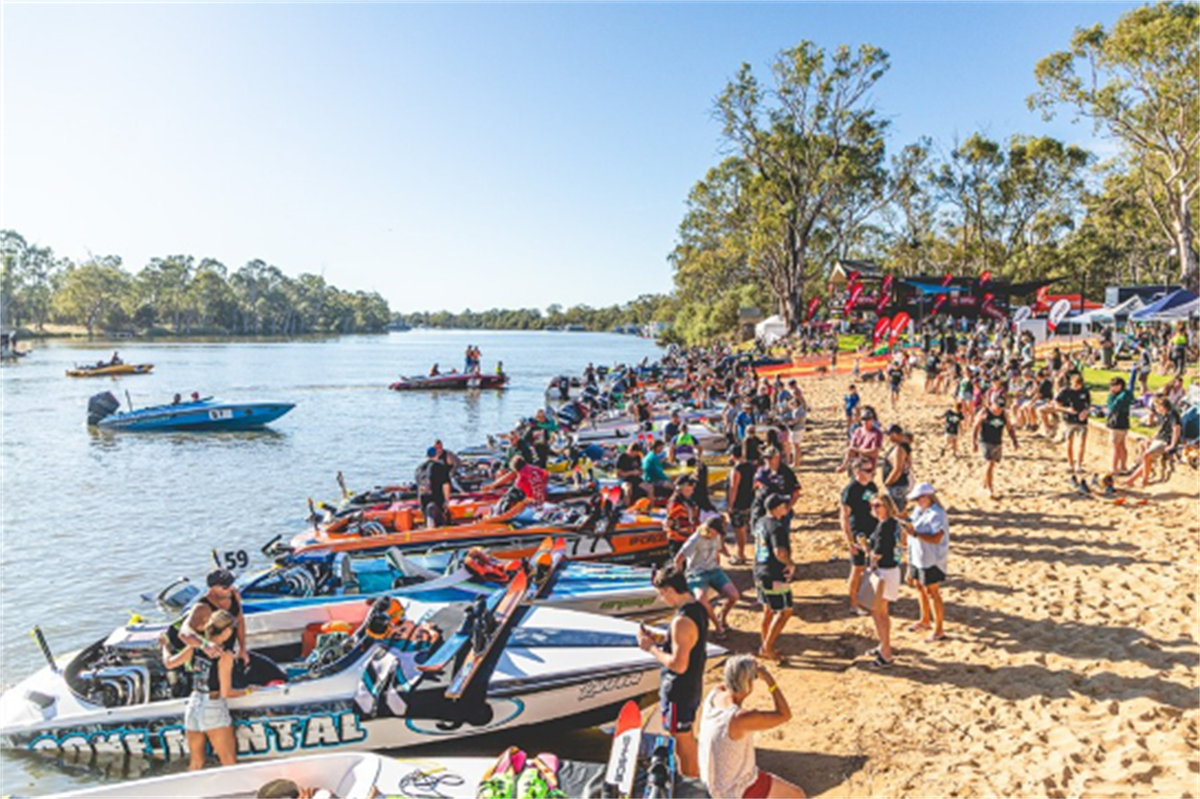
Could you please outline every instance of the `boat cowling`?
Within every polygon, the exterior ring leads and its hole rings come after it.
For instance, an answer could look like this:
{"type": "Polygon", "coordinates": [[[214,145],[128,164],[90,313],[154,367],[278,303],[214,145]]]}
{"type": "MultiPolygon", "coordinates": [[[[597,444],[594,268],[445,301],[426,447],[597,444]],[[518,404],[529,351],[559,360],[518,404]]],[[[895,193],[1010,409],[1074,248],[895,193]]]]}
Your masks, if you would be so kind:
{"type": "Polygon", "coordinates": [[[120,402],[112,392],[104,392],[89,398],[87,424],[95,427],[104,419],[116,412],[120,407],[120,402]]]}

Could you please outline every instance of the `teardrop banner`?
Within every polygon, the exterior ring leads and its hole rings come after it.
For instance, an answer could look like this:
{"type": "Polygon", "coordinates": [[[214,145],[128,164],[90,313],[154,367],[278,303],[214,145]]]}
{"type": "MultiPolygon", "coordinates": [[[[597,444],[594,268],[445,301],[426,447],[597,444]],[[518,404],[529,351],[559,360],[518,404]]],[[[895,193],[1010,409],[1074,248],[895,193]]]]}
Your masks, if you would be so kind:
{"type": "Polygon", "coordinates": [[[821,297],[814,297],[808,302],[806,317],[806,321],[812,321],[821,304],[821,297]]]}
{"type": "Polygon", "coordinates": [[[882,315],[889,304],[890,298],[890,291],[894,281],[893,275],[889,274],[884,277],[881,285],[877,301],[875,306],[876,312],[882,315]]]}
{"type": "Polygon", "coordinates": [[[889,344],[894,345],[897,340],[911,322],[911,318],[907,312],[902,311],[892,318],[889,344]]]}
{"type": "Polygon", "coordinates": [[[948,294],[940,294],[936,299],[930,311],[930,316],[935,316],[941,308],[948,300],[950,295],[948,294]]]}
{"type": "Polygon", "coordinates": [[[1018,324],[1030,318],[1033,310],[1028,306],[1019,306],[1014,313],[1012,321],[1016,324],[1018,324]]]}
{"type": "Polygon", "coordinates": [[[1047,327],[1052,333],[1069,312],[1071,307],[1069,299],[1061,298],[1051,307],[1048,318],[1047,327]]]}
{"type": "Polygon", "coordinates": [[[864,288],[861,284],[856,284],[850,288],[850,289],[844,311],[849,314],[854,308],[856,303],[863,292],[864,288]]]}
{"type": "Polygon", "coordinates": [[[991,271],[984,271],[979,278],[979,285],[981,289],[987,286],[991,281],[993,277],[991,271]]]}
{"type": "Polygon", "coordinates": [[[877,346],[880,340],[886,332],[890,329],[891,321],[888,317],[884,316],[879,318],[874,327],[872,338],[872,347],[877,346]]]}

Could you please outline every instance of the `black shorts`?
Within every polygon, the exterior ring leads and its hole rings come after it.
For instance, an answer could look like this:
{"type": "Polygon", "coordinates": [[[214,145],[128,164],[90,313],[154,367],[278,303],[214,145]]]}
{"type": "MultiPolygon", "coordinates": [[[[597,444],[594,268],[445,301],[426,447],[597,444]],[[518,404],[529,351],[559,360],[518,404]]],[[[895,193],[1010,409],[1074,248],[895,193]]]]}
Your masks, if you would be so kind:
{"type": "Polygon", "coordinates": [[[867,560],[866,553],[860,549],[856,548],[853,552],[851,558],[852,566],[857,567],[865,567],[867,564],[867,560]]]}
{"type": "Polygon", "coordinates": [[[750,522],[750,509],[732,509],[729,511],[730,521],[730,526],[735,529],[740,529],[748,526],[750,522]]]}
{"type": "Polygon", "coordinates": [[[671,560],[673,562],[686,540],[676,540],[668,537],[668,549],[671,560]]]}
{"type": "Polygon", "coordinates": [[[756,579],[758,600],[772,611],[779,612],[791,609],[793,605],[793,595],[790,584],[782,581],[774,582],[768,579],[756,579]]]}
{"type": "Polygon", "coordinates": [[[929,586],[939,584],[945,581],[946,577],[945,573],[937,566],[924,568],[914,567],[910,565],[908,568],[908,578],[923,586],[929,586]]]}
{"type": "Polygon", "coordinates": [[[665,732],[670,735],[677,733],[690,732],[693,727],[699,704],[674,702],[660,699],[660,709],[662,713],[662,725],[665,732]]]}

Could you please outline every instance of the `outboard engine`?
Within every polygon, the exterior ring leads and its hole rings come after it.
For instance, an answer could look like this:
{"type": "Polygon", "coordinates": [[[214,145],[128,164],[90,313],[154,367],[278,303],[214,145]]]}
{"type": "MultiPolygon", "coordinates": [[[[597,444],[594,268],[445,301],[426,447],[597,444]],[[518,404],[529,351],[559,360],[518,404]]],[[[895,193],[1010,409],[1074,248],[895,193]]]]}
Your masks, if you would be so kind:
{"type": "Polygon", "coordinates": [[[120,401],[110,392],[105,392],[94,396],[88,401],[88,413],[87,422],[88,426],[97,426],[100,421],[116,412],[120,407],[120,401]]]}

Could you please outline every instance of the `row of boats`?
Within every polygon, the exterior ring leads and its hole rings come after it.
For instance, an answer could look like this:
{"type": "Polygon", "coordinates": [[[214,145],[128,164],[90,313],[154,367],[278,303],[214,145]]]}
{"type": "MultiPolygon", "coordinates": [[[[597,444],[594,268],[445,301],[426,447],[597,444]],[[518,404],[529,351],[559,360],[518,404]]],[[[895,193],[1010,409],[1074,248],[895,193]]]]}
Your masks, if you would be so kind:
{"type": "MultiPolygon", "coordinates": [[[[660,663],[637,646],[638,622],[665,613],[646,566],[664,561],[668,549],[662,514],[651,499],[623,508],[613,467],[617,447],[651,436],[670,418],[661,406],[652,422],[636,423],[621,410],[611,387],[672,380],[670,372],[650,371],[619,370],[587,397],[566,402],[556,413],[571,445],[549,462],[548,502],[535,506],[489,484],[506,460],[496,441],[457,454],[447,525],[428,528],[415,483],[397,482],[354,493],[343,486],[338,499],[310,506],[309,528],[285,540],[280,534],[263,544],[272,565],[237,576],[252,663],[246,678],[255,691],[229,700],[241,761],[323,752],[392,749],[547,722],[588,724],[614,719],[618,708],[657,690],[660,663]]],[[[166,613],[163,622],[133,621],[59,658],[39,632],[35,635],[47,665],[0,695],[0,746],[76,758],[104,755],[173,760],[186,757],[186,737],[181,723],[187,699],[186,677],[164,667],[160,643],[204,593],[190,579],[180,579],[152,597],[166,613]]],[[[723,448],[723,435],[708,425],[704,410],[675,410],[712,454],[723,448]]],[[[700,466],[714,482],[724,478],[724,466],[700,466]]],[[[710,645],[709,656],[718,659],[724,650],[710,645]]]]}

